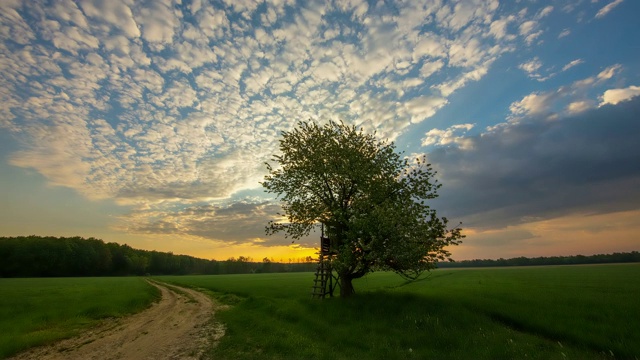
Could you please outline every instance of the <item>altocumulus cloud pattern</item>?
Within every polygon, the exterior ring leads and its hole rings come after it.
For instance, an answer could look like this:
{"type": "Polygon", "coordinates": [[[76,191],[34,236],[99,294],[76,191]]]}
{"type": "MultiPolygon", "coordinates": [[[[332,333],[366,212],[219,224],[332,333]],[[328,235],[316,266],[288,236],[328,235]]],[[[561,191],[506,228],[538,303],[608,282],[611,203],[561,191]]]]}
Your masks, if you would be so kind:
{"type": "MultiPolygon", "coordinates": [[[[463,186],[479,161],[511,134],[526,132],[533,147],[537,137],[567,130],[538,124],[527,131],[525,118],[562,119],[627,100],[640,93],[639,87],[605,85],[625,68],[615,62],[569,85],[546,91],[534,91],[509,105],[503,123],[497,124],[444,123],[446,129],[425,131],[424,121],[435,117],[461,89],[484,78],[497,60],[543,43],[546,35],[556,41],[573,35],[570,27],[551,28],[545,22],[560,14],[590,13],[588,21],[603,21],[622,1],[606,4],[587,4],[588,10],[550,4],[501,4],[497,1],[305,1],[283,0],[262,2],[246,1],[101,1],[95,0],[25,1],[3,0],[0,5],[0,127],[20,142],[8,155],[10,165],[37,170],[50,184],[71,188],[89,199],[110,199],[133,209],[115,225],[122,231],[137,233],[183,234],[230,242],[258,242],[265,245],[282,245],[282,239],[262,239],[264,223],[278,211],[278,204],[262,195],[236,196],[256,188],[265,173],[264,164],[276,152],[279,135],[303,119],[340,119],[375,132],[382,138],[401,141],[411,133],[418,137],[409,150],[416,153],[435,151],[429,156],[454,186],[463,186]],[[608,86],[597,98],[579,97],[597,86],[608,86]]],[[[536,84],[551,81],[587,64],[589,59],[573,58],[551,67],[544,57],[533,56],[516,61],[511,68],[536,84]]],[[[451,212],[462,217],[486,210],[487,199],[478,199],[469,209],[451,212]]],[[[452,203],[464,207],[461,196],[452,203]]],[[[489,173],[479,178],[490,181],[489,173]]]]}

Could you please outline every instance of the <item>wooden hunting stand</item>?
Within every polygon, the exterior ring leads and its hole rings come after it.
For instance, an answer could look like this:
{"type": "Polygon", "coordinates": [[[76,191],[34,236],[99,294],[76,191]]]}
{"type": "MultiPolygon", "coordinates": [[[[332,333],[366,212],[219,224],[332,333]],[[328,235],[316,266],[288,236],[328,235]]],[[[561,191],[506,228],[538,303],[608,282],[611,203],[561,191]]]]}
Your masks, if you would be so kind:
{"type": "Polygon", "coordinates": [[[328,295],[333,298],[335,288],[339,285],[339,276],[333,273],[332,262],[335,258],[337,254],[331,243],[330,237],[325,237],[324,232],[324,224],[322,225],[318,267],[315,276],[312,297],[315,298],[324,298],[328,295]]]}

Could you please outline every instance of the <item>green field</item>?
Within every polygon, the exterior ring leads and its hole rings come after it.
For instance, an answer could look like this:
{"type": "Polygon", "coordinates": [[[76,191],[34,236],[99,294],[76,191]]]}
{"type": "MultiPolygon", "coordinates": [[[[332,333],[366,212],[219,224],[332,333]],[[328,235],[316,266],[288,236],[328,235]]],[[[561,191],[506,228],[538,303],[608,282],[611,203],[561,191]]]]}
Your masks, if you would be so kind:
{"type": "Polygon", "coordinates": [[[117,278],[42,278],[0,279],[0,359],[4,358],[24,349],[75,335],[82,330],[97,324],[103,319],[122,316],[143,310],[159,297],[159,291],[141,278],[129,277],[117,278]]]}
{"type": "Polygon", "coordinates": [[[216,315],[227,327],[227,334],[212,354],[215,359],[253,358],[262,359],[302,358],[309,359],[425,359],[429,358],[448,359],[560,359],[611,358],[640,359],[640,264],[617,265],[438,270],[416,282],[407,283],[393,273],[376,273],[362,279],[355,284],[357,296],[351,299],[314,300],[310,298],[311,273],[210,276],[158,277],[161,281],[208,289],[218,298],[235,306],[216,315]]]}
{"type": "MultiPolygon", "coordinates": [[[[155,277],[156,280],[204,289],[220,302],[232,305],[229,310],[218,312],[215,317],[226,325],[227,333],[210,355],[217,359],[468,359],[640,359],[640,264],[478,269],[440,269],[410,284],[391,272],[371,274],[355,283],[357,295],[349,299],[313,300],[310,295],[313,273],[155,277]]],[[[69,278],[65,279],[0,279],[0,358],[21,348],[71,334],[103,317],[120,315],[143,308],[158,294],[140,278],[69,278]]]]}

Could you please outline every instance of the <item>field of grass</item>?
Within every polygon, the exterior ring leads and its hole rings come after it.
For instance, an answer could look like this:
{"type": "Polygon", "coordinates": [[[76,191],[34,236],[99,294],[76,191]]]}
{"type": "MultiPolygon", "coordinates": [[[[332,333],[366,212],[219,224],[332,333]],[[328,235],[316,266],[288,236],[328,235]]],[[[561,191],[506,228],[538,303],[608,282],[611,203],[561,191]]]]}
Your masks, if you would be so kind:
{"type": "MultiPolygon", "coordinates": [[[[215,317],[226,325],[227,333],[210,355],[217,359],[353,359],[612,359],[639,359],[640,354],[640,264],[478,269],[440,269],[414,282],[406,282],[393,273],[375,273],[355,282],[357,295],[349,299],[310,299],[312,273],[194,276],[163,276],[153,278],[159,281],[204,289],[220,302],[232,305],[228,310],[218,312],[215,317]]],[[[107,317],[121,316],[144,309],[160,294],[140,277],[108,278],[0,279],[0,359],[23,349],[73,335],[107,317]]]]}
{"type": "Polygon", "coordinates": [[[145,282],[143,278],[120,277],[118,278],[46,278],[0,279],[0,359],[30,347],[44,344],[78,334],[82,330],[97,324],[101,319],[122,316],[140,311],[149,306],[160,294],[156,288],[145,282]]]}
{"type": "Polygon", "coordinates": [[[238,358],[269,359],[303,358],[308,359],[428,359],[591,359],[608,358],[639,359],[640,353],[640,264],[477,269],[442,269],[409,284],[393,273],[375,273],[354,283],[358,295],[350,299],[313,300],[309,295],[313,276],[309,273],[167,277],[156,277],[160,281],[207,289],[221,301],[234,306],[216,315],[227,327],[227,333],[212,354],[215,359],[234,359],[238,358]]]}

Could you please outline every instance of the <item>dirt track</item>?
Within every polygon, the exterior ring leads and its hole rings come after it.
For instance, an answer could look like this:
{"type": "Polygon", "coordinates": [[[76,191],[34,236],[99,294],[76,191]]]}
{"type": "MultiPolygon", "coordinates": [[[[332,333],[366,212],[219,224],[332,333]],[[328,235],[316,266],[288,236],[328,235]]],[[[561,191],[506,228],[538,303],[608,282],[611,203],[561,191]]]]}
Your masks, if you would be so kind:
{"type": "Polygon", "coordinates": [[[164,285],[160,283],[150,282],[162,292],[162,299],[143,312],[121,319],[110,320],[95,328],[91,329],[77,337],[61,341],[52,345],[35,348],[22,353],[11,359],[134,359],[201,359],[207,346],[217,341],[224,335],[224,327],[211,321],[214,306],[210,298],[200,292],[185,288],[164,285]]]}

